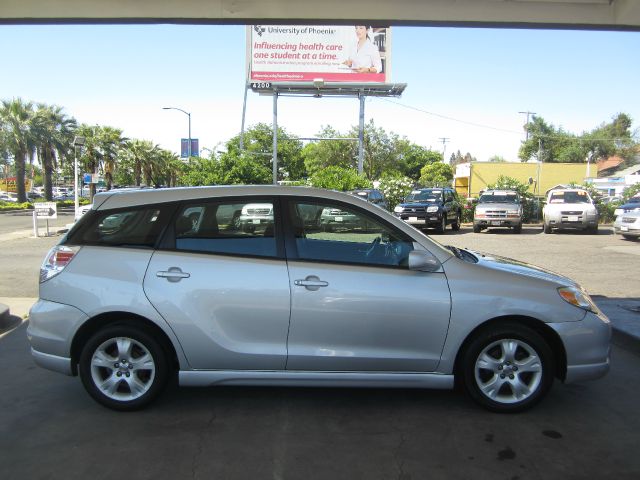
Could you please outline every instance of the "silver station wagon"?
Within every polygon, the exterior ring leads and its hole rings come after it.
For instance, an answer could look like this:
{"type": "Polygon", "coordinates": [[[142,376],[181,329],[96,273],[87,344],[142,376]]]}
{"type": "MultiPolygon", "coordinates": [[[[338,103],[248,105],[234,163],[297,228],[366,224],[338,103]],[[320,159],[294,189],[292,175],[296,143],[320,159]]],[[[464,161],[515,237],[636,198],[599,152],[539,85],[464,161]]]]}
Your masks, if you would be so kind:
{"type": "Polygon", "coordinates": [[[241,186],[109,192],[96,195],[93,206],[46,256],[40,272],[40,300],[31,308],[28,334],[36,364],[69,375],[79,375],[86,390],[98,402],[113,409],[131,410],[143,407],[157,397],[172,378],[184,386],[237,385],[407,387],[450,389],[457,383],[475,400],[492,411],[509,412],[524,410],[542,399],[556,378],[568,382],[598,378],[609,370],[610,324],[581,287],[569,279],[520,262],[441,245],[381,208],[342,193],[297,187],[241,186]],[[328,230],[321,220],[327,211],[338,211],[350,220],[328,230]]]}

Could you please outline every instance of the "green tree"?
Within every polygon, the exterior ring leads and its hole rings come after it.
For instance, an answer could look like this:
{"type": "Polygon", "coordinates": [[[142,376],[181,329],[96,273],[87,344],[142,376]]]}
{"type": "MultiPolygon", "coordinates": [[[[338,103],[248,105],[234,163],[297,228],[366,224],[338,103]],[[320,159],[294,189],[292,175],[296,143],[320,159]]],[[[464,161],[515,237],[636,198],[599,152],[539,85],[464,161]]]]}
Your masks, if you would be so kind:
{"type": "Polygon", "coordinates": [[[453,170],[451,166],[445,163],[437,162],[439,163],[426,164],[421,170],[420,184],[427,186],[443,186],[450,185],[453,178],[453,170]]]}
{"type": "MultiPolygon", "coordinates": [[[[231,138],[226,144],[228,158],[244,159],[243,166],[237,170],[242,170],[246,172],[252,170],[256,173],[262,169],[257,168],[251,169],[247,162],[251,161],[271,171],[271,166],[273,147],[273,128],[265,123],[260,123],[251,127],[244,133],[243,150],[240,149],[240,135],[231,138]]],[[[278,127],[278,144],[277,148],[278,166],[283,179],[295,180],[304,178],[306,171],[302,151],[302,142],[288,134],[284,129],[278,127]]],[[[243,173],[238,178],[246,177],[243,173]]]]}
{"type": "Polygon", "coordinates": [[[223,175],[221,169],[220,162],[215,158],[201,158],[193,157],[185,167],[185,171],[181,181],[186,185],[191,186],[203,186],[214,185],[223,183],[223,175]]]}
{"type": "Polygon", "coordinates": [[[37,137],[34,127],[34,105],[30,102],[26,102],[19,98],[8,101],[3,101],[0,110],[0,129],[2,137],[3,149],[9,152],[13,156],[16,175],[16,183],[18,202],[23,203],[27,201],[25,186],[25,172],[27,158],[32,163],[37,146],[37,137]]]}
{"type": "Polygon", "coordinates": [[[350,168],[345,168],[337,166],[331,166],[317,172],[310,178],[310,182],[313,187],[342,191],[347,191],[362,188],[372,188],[372,183],[363,175],[359,175],[356,169],[350,168]]]}
{"type": "Polygon", "coordinates": [[[357,160],[356,156],[357,144],[351,140],[346,140],[350,137],[341,133],[329,126],[326,126],[315,136],[326,140],[321,140],[307,144],[302,150],[301,154],[308,175],[312,176],[316,173],[328,167],[333,166],[344,168],[357,168],[357,160]]]}

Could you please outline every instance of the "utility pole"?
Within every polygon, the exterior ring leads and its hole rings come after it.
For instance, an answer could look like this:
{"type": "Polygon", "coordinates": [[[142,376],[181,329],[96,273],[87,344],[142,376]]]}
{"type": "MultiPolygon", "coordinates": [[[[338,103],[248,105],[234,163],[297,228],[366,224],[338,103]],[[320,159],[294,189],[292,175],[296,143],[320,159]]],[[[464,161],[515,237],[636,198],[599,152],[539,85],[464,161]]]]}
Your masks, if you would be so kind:
{"type": "Polygon", "coordinates": [[[438,139],[442,142],[443,146],[443,163],[449,163],[446,159],[446,143],[449,142],[450,138],[446,137],[441,137],[438,139]]]}
{"type": "Polygon", "coordinates": [[[526,138],[526,142],[529,138],[529,133],[528,128],[526,128],[529,124],[529,120],[530,116],[536,115],[536,112],[524,111],[517,112],[521,114],[526,114],[527,117],[525,126],[526,138]]]}

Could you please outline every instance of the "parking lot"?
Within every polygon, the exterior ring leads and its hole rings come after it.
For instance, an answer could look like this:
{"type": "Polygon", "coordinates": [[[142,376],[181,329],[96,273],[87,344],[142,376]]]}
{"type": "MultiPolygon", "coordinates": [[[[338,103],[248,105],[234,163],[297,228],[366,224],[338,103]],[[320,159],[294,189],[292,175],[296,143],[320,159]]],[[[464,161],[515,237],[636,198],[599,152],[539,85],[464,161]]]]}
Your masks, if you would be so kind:
{"type": "MultiPolygon", "coordinates": [[[[640,360],[636,353],[614,346],[611,373],[601,380],[573,385],[556,384],[544,402],[529,412],[516,415],[499,415],[485,412],[459,392],[437,391],[362,389],[225,388],[173,389],[146,411],[124,414],[103,409],[87,396],[77,378],[66,377],[36,367],[31,360],[24,325],[0,339],[0,385],[0,478],[186,478],[274,478],[459,479],[478,478],[529,479],[640,478],[640,466],[637,449],[640,438],[640,418],[637,414],[640,360]]],[[[618,301],[639,301],[640,242],[624,241],[605,226],[597,236],[574,233],[545,235],[539,227],[525,228],[520,235],[498,230],[474,234],[468,226],[459,231],[431,236],[441,242],[534,263],[577,279],[593,295],[618,301]]],[[[0,262],[7,273],[0,278],[2,297],[36,297],[39,261],[57,238],[3,238],[0,262]]]]}

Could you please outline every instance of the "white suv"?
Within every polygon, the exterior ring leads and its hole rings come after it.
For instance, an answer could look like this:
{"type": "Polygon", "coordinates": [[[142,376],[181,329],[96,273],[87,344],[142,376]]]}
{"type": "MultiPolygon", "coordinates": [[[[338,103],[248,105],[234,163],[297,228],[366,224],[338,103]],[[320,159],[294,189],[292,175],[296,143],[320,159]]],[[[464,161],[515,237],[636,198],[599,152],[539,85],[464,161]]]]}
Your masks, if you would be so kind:
{"type": "Polygon", "coordinates": [[[576,283],[565,277],[508,260],[441,245],[379,207],[346,194],[305,188],[261,186],[257,187],[215,187],[109,192],[96,195],[93,207],[48,254],[41,267],[39,301],[31,308],[28,332],[35,361],[41,366],[70,375],[79,375],[88,393],[102,405],[121,410],[140,408],[153,400],[172,377],[187,386],[216,384],[452,388],[457,378],[475,400],[491,410],[508,412],[526,409],[542,399],[556,377],[567,382],[601,377],[609,368],[610,323],[576,283]],[[324,212],[334,210],[354,221],[336,221],[340,228],[323,228],[318,222],[324,212]]]}

